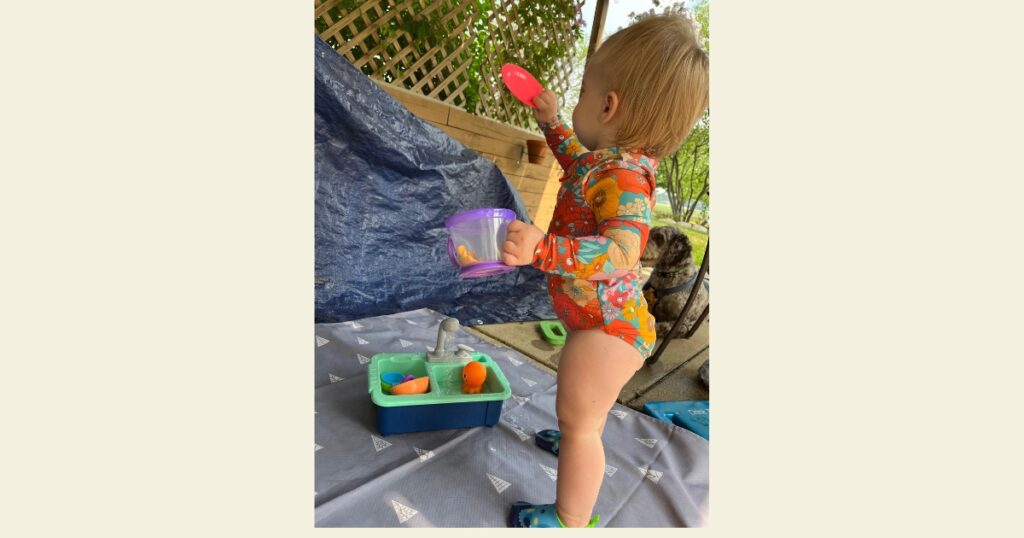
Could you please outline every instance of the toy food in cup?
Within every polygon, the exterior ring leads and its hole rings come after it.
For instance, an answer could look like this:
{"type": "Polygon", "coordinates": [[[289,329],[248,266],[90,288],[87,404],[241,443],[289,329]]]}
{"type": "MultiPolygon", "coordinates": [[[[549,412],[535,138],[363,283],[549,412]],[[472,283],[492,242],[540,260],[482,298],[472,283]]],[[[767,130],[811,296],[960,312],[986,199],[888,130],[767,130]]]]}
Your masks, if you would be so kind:
{"type": "Polygon", "coordinates": [[[465,394],[477,394],[481,392],[484,383],[487,375],[486,367],[478,361],[471,361],[464,366],[462,374],[463,380],[462,389],[465,394]]]}
{"type": "Polygon", "coordinates": [[[460,277],[467,278],[490,276],[504,273],[516,269],[501,262],[502,246],[505,240],[508,224],[517,218],[513,211],[506,209],[482,208],[460,212],[445,219],[445,225],[449,232],[448,250],[451,261],[459,270],[460,277]]]}
{"type": "Polygon", "coordinates": [[[429,379],[426,375],[412,380],[401,383],[392,387],[391,390],[391,394],[396,395],[406,395],[427,393],[429,386],[429,379]]]}
{"type": "Polygon", "coordinates": [[[456,250],[456,256],[458,259],[459,266],[469,266],[480,262],[480,260],[476,258],[473,252],[464,245],[459,245],[456,250]]]}

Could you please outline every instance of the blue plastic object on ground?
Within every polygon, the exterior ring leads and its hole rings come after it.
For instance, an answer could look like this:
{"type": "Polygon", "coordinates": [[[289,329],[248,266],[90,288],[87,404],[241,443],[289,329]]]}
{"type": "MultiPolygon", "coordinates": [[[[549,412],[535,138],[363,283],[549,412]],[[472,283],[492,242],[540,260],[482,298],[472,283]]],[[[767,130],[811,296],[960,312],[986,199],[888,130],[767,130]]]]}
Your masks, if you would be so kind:
{"type": "Polygon", "coordinates": [[[698,401],[673,401],[649,402],[644,405],[644,412],[660,420],[671,423],[689,430],[704,438],[709,440],[709,401],[705,400],[698,401]]]}

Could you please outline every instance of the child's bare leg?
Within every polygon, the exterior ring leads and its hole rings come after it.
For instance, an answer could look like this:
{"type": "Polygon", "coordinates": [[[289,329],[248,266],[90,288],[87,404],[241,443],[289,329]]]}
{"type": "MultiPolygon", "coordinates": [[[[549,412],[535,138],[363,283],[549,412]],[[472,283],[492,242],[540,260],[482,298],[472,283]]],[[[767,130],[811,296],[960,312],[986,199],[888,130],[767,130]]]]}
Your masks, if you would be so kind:
{"type": "Polygon", "coordinates": [[[559,363],[556,403],[556,410],[561,437],[559,452],[556,507],[559,517],[567,527],[585,527],[589,522],[604,475],[605,461],[601,435],[608,413],[614,404],[623,386],[642,365],[643,360],[639,352],[629,344],[598,329],[572,332],[568,338],[559,363]]]}

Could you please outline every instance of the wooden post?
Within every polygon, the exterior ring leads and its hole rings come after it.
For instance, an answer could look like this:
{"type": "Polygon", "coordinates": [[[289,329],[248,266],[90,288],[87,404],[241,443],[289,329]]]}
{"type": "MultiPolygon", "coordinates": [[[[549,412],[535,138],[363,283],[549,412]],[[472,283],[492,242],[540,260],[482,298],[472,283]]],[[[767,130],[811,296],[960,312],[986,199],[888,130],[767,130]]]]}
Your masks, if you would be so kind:
{"type": "Polygon", "coordinates": [[[586,58],[586,62],[589,62],[589,59],[600,43],[604,29],[606,19],[608,4],[607,0],[597,0],[594,18],[592,24],[592,30],[586,58]]]}

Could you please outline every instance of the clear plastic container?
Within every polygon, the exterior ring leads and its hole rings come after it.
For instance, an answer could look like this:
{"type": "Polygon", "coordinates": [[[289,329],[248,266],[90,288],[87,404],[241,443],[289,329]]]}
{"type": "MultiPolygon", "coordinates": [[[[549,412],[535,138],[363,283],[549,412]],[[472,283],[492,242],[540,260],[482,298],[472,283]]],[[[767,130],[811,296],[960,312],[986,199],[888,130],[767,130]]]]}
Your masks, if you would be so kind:
{"type": "Polygon", "coordinates": [[[450,235],[448,246],[449,253],[452,263],[459,268],[460,276],[466,278],[482,277],[500,274],[514,270],[515,266],[509,266],[501,262],[502,246],[506,237],[508,224],[516,218],[515,212],[506,209],[481,208],[458,213],[446,219],[445,225],[450,235]]]}

